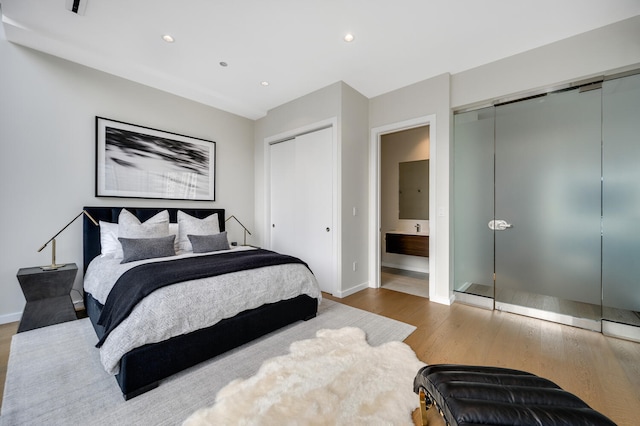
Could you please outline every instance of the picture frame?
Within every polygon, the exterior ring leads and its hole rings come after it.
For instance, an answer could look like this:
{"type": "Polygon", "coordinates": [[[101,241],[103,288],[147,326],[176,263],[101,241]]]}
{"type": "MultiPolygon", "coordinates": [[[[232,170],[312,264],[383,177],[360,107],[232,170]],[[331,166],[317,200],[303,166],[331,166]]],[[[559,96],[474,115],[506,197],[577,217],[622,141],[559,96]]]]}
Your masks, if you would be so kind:
{"type": "Polygon", "coordinates": [[[96,182],[95,193],[96,197],[142,198],[209,201],[215,201],[215,176],[216,142],[183,135],[96,116],[96,182]]]}

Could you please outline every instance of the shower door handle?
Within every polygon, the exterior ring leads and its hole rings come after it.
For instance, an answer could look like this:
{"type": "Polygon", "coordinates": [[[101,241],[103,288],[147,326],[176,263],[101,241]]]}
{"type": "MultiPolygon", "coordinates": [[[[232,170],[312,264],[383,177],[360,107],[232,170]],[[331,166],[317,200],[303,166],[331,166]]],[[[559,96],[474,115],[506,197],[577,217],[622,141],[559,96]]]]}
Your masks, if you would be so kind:
{"type": "Polygon", "coordinates": [[[488,227],[492,230],[497,231],[502,231],[512,227],[513,226],[504,220],[492,220],[488,223],[488,227]]]}

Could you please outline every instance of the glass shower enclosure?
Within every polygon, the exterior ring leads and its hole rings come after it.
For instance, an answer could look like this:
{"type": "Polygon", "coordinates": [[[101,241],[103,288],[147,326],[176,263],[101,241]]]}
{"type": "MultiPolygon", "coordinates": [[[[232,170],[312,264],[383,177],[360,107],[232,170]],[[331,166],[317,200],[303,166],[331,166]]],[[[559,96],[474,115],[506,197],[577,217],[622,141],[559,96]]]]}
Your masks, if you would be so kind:
{"type": "Polygon", "coordinates": [[[454,192],[453,285],[457,300],[491,309],[499,309],[617,335],[635,340],[636,330],[625,326],[640,326],[640,262],[633,262],[640,250],[640,91],[640,74],[616,77],[592,84],[557,91],[526,99],[456,114],[454,118],[454,192]]]}

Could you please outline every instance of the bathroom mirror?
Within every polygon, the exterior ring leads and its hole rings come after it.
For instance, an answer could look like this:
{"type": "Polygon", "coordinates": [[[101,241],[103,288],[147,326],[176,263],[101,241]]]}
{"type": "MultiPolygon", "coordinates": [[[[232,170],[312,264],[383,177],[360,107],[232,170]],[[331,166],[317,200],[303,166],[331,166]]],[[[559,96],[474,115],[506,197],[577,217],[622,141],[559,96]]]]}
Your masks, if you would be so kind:
{"type": "Polygon", "coordinates": [[[399,219],[429,220],[429,160],[421,160],[419,161],[399,162],[399,219]]]}

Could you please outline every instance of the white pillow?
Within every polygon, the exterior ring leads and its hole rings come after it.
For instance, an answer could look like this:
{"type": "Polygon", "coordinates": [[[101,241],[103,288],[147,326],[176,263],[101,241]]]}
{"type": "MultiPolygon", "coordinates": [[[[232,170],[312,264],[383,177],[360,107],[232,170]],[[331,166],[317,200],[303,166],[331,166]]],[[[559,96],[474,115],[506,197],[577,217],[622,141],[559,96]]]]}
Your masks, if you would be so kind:
{"type": "Polygon", "coordinates": [[[175,253],[179,253],[178,238],[178,230],[179,228],[177,223],[169,223],[169,229],[170,235],[175,235],[174,242],[174,249],[175,253]]]}
{"type": "MultiPolygon", "coordinates": [[[[152,217],[142,224],[137,217],[125,209],[122,209],[119,215],[118,222],[118,238],[156,238],[170,236],[169,225],[169,214],[167,210],[162,211],[152,217]]],[[[120,258],[123,257],[122,246],[120,243],[116,257],[120,258]]]]}
{"type": "Polygon", "coordinates": [[[111,254],[116,255],[121,248],[121,245],[118,239],[118,224],[103,221],[99,221],[100,232],[101,252],[101,256],[105,256],[111,254]]]}
{"type": "Polygon", "coordinates": [[[220,233],[218,215],[217,213],[211,215],[203,219],[198,219],[179,210],[177,213],[178,225],[178,252],[181,253],[193,251],[188,235],[210,235],[220,233]]]}

